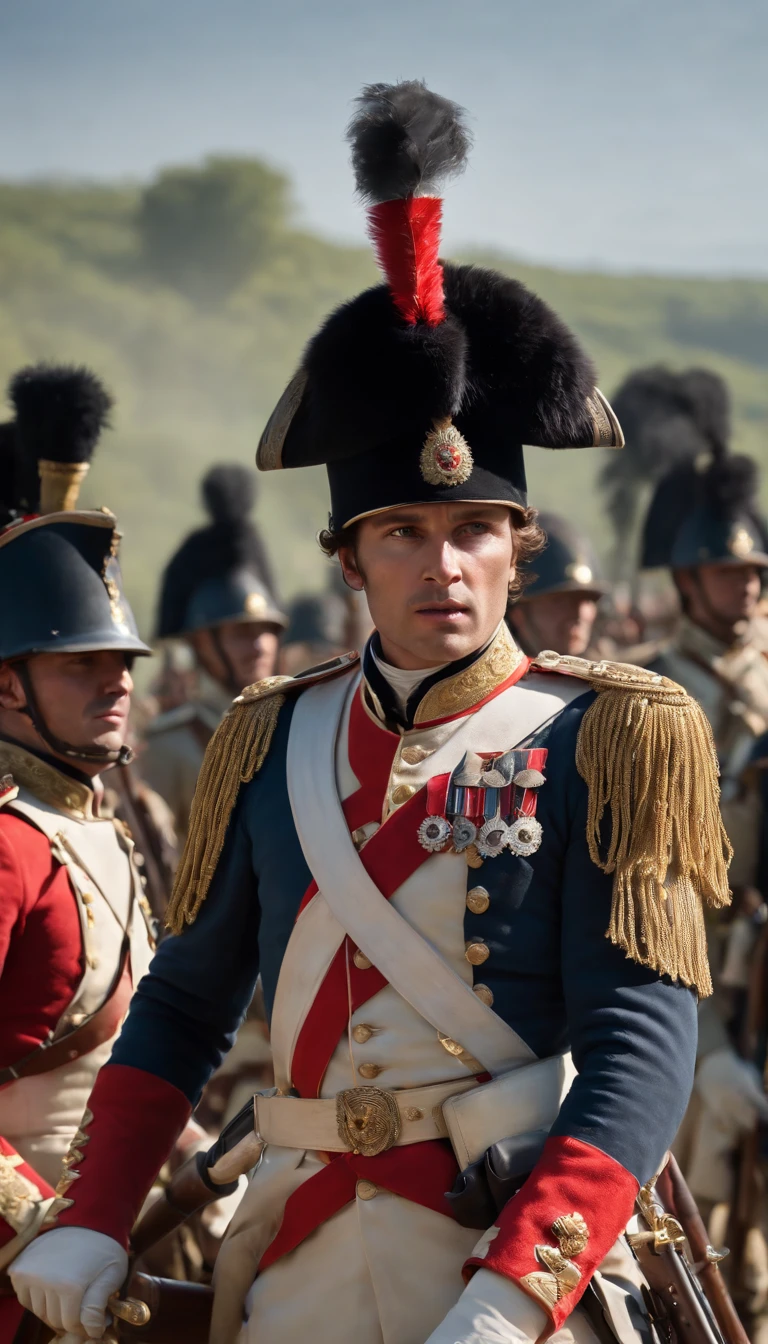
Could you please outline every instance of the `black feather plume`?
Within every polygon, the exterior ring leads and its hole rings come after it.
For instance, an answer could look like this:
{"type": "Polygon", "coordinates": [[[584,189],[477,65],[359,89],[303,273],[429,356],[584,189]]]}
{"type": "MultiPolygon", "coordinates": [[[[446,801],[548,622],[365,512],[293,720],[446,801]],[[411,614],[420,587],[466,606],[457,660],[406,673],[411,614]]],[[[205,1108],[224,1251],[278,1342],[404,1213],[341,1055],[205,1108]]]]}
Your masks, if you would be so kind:
{"type": "Polygon", "coordinates": [[[13,377],[7,394],[15,410],[18,440],[22,455],[29,463],[44,460],[72,463],[90,462],[101,431],[108,425],[112,399],[97,376],[84,367],[58,366],[44,363],[24,368],[13,377]]]}
{"type": "Polygon", "coordinates": [[[645,569],[653,569],[669,565],[673,544],[683,521],[694,505],[700,486],[700,478],[693,458],[675,467],[659,481],[650,503],[642,530],[640,549],[640,566],[645,569]]]}
{"type": "Polygon", "coordinates": [[[719,458],[700,476],[699,502],[721,518],[734,519],[745,513],[757,515],[757,495],[759,484],[758,468],[754,460],[743,455],[719,458]]]}
{"type": "Polygon", "coordinates": [[[457,104],[431,91],[420,81],[406,81],[393,85],[379,83],[366,86],[357,101],[357,110],[348,127],[347,137],[352,149],[352,160],[358,193],[366,202],[373,203],[417,195],[436,195],[441,182],[463,169],[471,141],[464,119],[466,114],[457,104]]]}
{"type": "Polygon", "coordinates": [[[706,369],[693,367],[679,375],[680,384],[688,401],[693,422],[715,459],[722,457],[727,453],[730,434],[730,399],[727,385],[721,377],[706,369]]]}
{"type": "Polygon", "coordinates": [[[682,511],[693,506],[694,460],[704,454],[714,457],[726,454],[729,428],[729,397],[725,381],[709,370],[694,368],[679,374],[659,365],[631,372],[611,402],[625,432],[626,446],[620,454],[610,454],[599,480],[620,547],[630,537],[644,488],[672,473],[667,486],[653,502],[657,516],[646,523],[646,536],[652,522],[660,542],[650,544],[657,551],[677,515],[678,526],[682,511]]]}
{"type": "Polygon", "coordinates": [[[203,502],[212,520],[210,524],[189,534],[169,562],[163,575],[158,612],[157,633],[159,638],[174,636],[182,628],[190,599],[197,588],[208,579],[223,577],[239,570],[246,570],[255,575],[274,597],[275,591],[274,576],[262,535],[250,515],[256,496],[256,483],[253,471],[238,464],[221,464],[211,469],[200,483],[203,502]]]}
{"type": "Polygon", "coordinates": [[[247,468],[238,464],[220,464],[210,469],[201,482],[201,490],[204,504],[214,523],[227,524],[245,519],[251,511],[256,501],[256,484],[255,473],[247,468]]]}

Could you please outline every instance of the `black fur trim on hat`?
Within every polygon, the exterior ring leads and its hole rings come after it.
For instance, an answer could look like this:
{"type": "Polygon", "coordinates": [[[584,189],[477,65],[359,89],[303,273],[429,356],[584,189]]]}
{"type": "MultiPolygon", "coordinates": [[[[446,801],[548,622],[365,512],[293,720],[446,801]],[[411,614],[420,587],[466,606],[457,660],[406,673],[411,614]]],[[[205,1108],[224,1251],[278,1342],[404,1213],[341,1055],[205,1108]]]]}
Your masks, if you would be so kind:
{"type": "Polygon", "coordinates": [[[465,393],[461,409],[466,416],[484,404],[494,408],[497,420],[506,424],[510,438],[534,445],[553,448],[589,445],[593,440],[593,430],[586,411],[586,400],[594,391],[596,376],[594,365],[569,328],[546,303],[516,279],[479,266],[445,266],[447,305],[466,335],[469,350],[465,393]]]}
{"type": "Polygon", "coordinates": [[[29,461],[47,460],[68,463],[90,462],[101,431],[108,425],[113,401],[98,377],[85,367],[61,366],[42,363],[21,369],[11,380],[8,391],[9,399],[15,410],[19,444],[23,455],[29,461]]]}
{"type": "Polygon", "coordinates": [[[303,362],[310,381],[305,416],[295,418],[282,457],[285,466],[309,465],[354,456],[366,448],[411,432],[416,425],[425,436],[435,418],[456,414],[465,391],[466,337],[459,323],[449,314],[439,326],[409,325],[400,317],[386,285],[371,288],[335,311],[308,345],[303,362]]]}
{"type": "Polygon", "coordinates": [[[371,203],[418,195],[438,195],[440,183],[463,169],[471,141],[464,121],[465,111],[455,103],[431,91],[420,81],[406,81],[393,85],[379,83],[366,86],[357,101],[357,109],[348,127],[347,136],[352,148],[352,159],[358,193],[371,203]]]}
{"type": "Polygon", "coordinates": [[[446,320],[437,327],[410,326],[401,319],[385,285],[370,289],[335,311],[306,349],[303,364],[308,380],[303,400],[289,427],[281,459],[286,468],[334,462],[399,442],[421,442],[436,419],[457,416],[471,445],[472,418],[493,416],[495,434],[501,433],[510,444],[524,442],[552,448],[592,444],[594,434],[585,405],[595,386],[595,367],[568,328],[543,301],[518,281],[481,267],[445,265],[446,320]]]}

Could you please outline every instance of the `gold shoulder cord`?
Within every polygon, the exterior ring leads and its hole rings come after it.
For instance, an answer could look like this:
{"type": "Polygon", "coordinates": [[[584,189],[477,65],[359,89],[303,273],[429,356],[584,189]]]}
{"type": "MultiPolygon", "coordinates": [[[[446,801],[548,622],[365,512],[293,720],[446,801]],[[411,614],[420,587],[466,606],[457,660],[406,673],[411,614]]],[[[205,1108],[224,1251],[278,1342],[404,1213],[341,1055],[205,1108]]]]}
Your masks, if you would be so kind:
{"type": "Polygon", "coordinates": [[[727,871],[732,852],[720,815],[717,759],[710,725],[700,706],[676,682],[631,665],[563,657],[547,652],[534,661],[538,667],[582,676],[598,694],[584,716],[577,740],[576,765],[589,790],[587,837],[591,860],[604,872],[614,874],[612,909],[607,937],[635,961],[696,989],[702,998],[712,993],[702,902],[719,909],[730,902],[727,871]],[[607,853],[601,849],[600,829],[607,808],[612,821],[607,853]]]}
{"type": "Polygon", "coordinates": [[[277,688],[293,679],[289,677],[273,677],[247,688],[235,701],[216,730],[207,748],[196,787],[191,810],[188,837],[176,876],[166,918],[167,925],[175,935],[181,933],[185,926],[194,922],[205,899],[222,850],[229,820],[241,785],[250,781],[260,769],[268,753],[285,697],[277,688]]]}

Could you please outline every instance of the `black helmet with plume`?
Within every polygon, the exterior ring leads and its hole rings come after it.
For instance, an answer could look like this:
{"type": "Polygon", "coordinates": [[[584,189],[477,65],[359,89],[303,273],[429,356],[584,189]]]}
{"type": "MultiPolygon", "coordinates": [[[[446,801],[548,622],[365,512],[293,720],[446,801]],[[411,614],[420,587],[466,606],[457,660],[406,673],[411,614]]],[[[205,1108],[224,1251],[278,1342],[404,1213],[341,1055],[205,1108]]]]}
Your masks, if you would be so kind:
{"type": "Polygon", "coordinates": [[[220,464],[210,469],[201,482],[202,499],[211,521],[188,536],[168,563],[162,579],[157,628],[158,638],[178,637],[228,621],[259,620],[285,629],[287,619],[274,598],[272,573],[264,542],[250,515],[257,495],[254,471],[237,464],[220,464]]]}
{"type": "MultiPolygon", "coordinates": [[[[3,526],[0,532],[0,661],[14,660],[24,681],[26,658],[34,654],[111,651],[133,656],[151,652],[140,636],[123,590],[118,554],[120,537],[115,516],[107,510],[77,510],[79,490],[103,428],[107,425],[112,399],[97,376],[84,367],[39,364],[22,369],[11,380],[8,394],[16,418],[0,427],[0,504],[3,526]]],[[[52,750],[71,759],[107,763],[131,758],[129,748],[75,747],[52,732],[37,702],[31,681],[26,680],[27,709],[39,734],[52,750]]]]}
{"type": "Polygon", "coordinates": [[[608,461],[601,476],[617,538],[630,536],[640,492],[646,483],[655,487],[642,529],[641,564],[644,569],[665,566],[680,568],[699,564],[733,562],[745,558],[737,553],[746,547],[747,560],[765,550],[764,528],[756,505],[757,467],[750,459],[729,454],[730,412],[728,388],[721,376],[700,367],[680,372],[657,366],[632,372],[613,398],[626,433],[627,446],[621,458],[608,461]]]}

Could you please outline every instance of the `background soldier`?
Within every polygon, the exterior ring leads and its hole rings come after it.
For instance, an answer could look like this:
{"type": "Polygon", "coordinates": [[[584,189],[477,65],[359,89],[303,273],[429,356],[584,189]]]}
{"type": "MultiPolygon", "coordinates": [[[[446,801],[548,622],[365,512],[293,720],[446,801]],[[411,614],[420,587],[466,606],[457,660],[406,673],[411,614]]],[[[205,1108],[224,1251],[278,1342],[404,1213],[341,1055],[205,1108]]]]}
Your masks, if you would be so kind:
{"type": "MultiPolygon", "coordinates": [[[[678,374],[652,369],[632,374],[616,399],[627,411],[628,437],[626,479],[636,478],[658,477],[643,529],[641,562],[645,569],[669,568],[683,609],[675,636],[652,655],[649,668],[680,683],[700,702],[711,723],[721,770],[721,809],[734,852],[731,874],[735,900],[727,916],[709,920],[708,934],[716,994],[700,1008],[697,1074],[692,1102],[676,1146],[690,1184],[705,1217],[719,1204],[734,1206],[737,1156],[743,1142],[768,1115],[763,1085],[744,1036],[753,960],[765,912],[764,897],[756,888],[761,822],[759,795],[743,772],[768,725],[768,626],[759,609],[763,579],[768,560],[768,535],[757,505],[757,470],[753,460],[728,453],[728,391],[720,377],[698,369],[678,374]],[[666,461],[668,470],[660,476],[659,465],[666,461]]],[[[753,1268],[759,1273],[762,1297],[768,1289],[768,1267],[764,1249],[752,1236],[753,1268]]],[[[735,1257],[724,1268],[733,1270],[735,1257]]]]}
{"type": "MultiPolygon", "coordinates": [[[[257,459],[264,470],[327,462],[333,511],[323,548],[339,555],[347,583],[366,594],[377,627],[361,659],[350,655],[303,678],[268,681],[239,697],[208,748],[169,918],[180,936],[167,939],[89,1104],[88,1147],[74,1206],[15,1266],[15,1286],[53,1322],[96,1334],[128,1260],[123,1248],[138,1200],[237,1024],[261,962],[279,1089],[249,1108],[242,1140],[247,1167],[260,1160],[217,1263],[213,1340],[283,1344],[410,1344],[595,1338],[581,1304],[632,1211],[639,1186],[652,1178],[682,1114],[692,1077],[696,989],[709,991],[700,899],[728,900],[725,853],[708,723],[682,689],[624,667],[543,658],[534,674],[503,623],[510,588],[541,539],[526,498],[522,443],[559,448],[621,443],[620,430],[580,346],[550,308],[516,281],[489,270],[439,264],[439,177],[461,166],[468,144],[459,109],[415,82],[366,88],[350,132],[357,177],[387,281],[337,310],[317,334],[263,434],[257,459]],[[494,1200],[483,1157],[506,1151],[508,1183],[494,1200]],[[599,844],[603,805],[613,816],[612,872],[599,844]],[[568,1041],[579,1069],[562,1106],[568,1041]]],[[[626,1315],[632,1259],[619,1248],[617,1297],[626,1315]]]]}
{"type": "Polygon", "coordinates": [[[255,498],[254,472],[234,464],[213,467],[202,480],[202,496],[212,522],[187,537],[169,562],[162,580],[157,634],[160,639],[184,639],[192,649],[198,666],[199,690],[195,700],[158,716],[149,726],[141,762],[143,775],[171,807],[180,845],[185,839],[194,789],[206,745],[232,699],[241,688],[275,672],[280,637],[289,622],[273,597],[270,570],[262,540],[250,516],[255,498]]]}
{"type": "MultiPolygon", "coordinates": [[[[2,429],[7,452],[0,477],[0,501],[7,526],[0,536],[0,1104],[1,1262],[5,1264],[35,1234],[46,1214],[70,1202],[49,1203],[97,1072],[109,1055],[133,990],[149,963],[155,939],[130,833],[103,809],[102,773],[131,756],[126,746],[133,657],[151,652],[139,637],[120,582],[116,520],[108,511],[76,511],[78,490],[111,404],[101,383],[85,369],[38,366],[17,373],[9,389],[17,419],[2,429]]],[[[0,1296],[0,1341],[11,1341],[20,1311],[14,1299],[0,1296]]],[[[57,1188],[63,1196],[76,1174],[74,1170],[57,1188]]]]}
{"type": "Polygon", "coordinates": [[[601,578],[596,556],[589,540],[567,520],[555,514],[540,511],[537,521],[547,537],[546,545],[531,563],[532,580],[524,585],[520,594],[509,607],[507,620],[524,653],[534,656],[544,648],[576,656],[588,656],[600,600],[609,590],[609,585],[601,578]]]}

